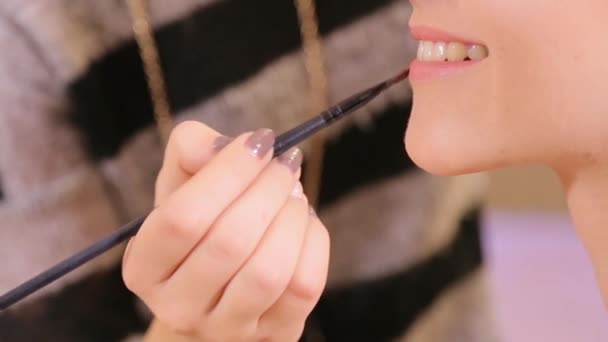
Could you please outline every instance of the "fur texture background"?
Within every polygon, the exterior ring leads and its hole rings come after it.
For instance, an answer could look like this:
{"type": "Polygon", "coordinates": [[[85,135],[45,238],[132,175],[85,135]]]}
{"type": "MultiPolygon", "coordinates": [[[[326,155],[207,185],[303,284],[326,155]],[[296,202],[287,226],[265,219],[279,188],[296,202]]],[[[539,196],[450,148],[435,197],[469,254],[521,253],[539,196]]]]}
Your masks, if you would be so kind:
{"type": "MultiPolygon", "coordinates": [[[[123,1],[112,0],[104,1],[34,0],[25,2],[6,0],[1,3],[0,40],[4,60],[0,64],[0,169],[4,198],[0,203],[0,259],[10,261],[0,274],[0,293],[90,243],[132,217],[143,214],[152,205],[154,181],[162,159],[162,149],[144,97],[137,99],[129,93],[115,94],[112,89],[83,88],[81,81],[92,74],[95,66],[133,47],[130,19],[123,1]],[[94,142],[112,138],[113,131],[86,121],[111,118],[119,131],[122,122],[131,120],[131,115],[140,115],[120,141],[118,150],[97,155],[94,142]],[[118,113],[121,108],[132,108],[118,113]]],[[[457,234],[460,220],[467,212],[478,207],[484,192],[485,178],[479,175],[444,178],[432,177],[413,166],[394,174],[347,189],[319,212],[332,236],[332,254],[328,290],[377,279],[422,263],[451,242],[457,234]]],[[[230,83],[211,96],[196,95],[197,84],[174,83],[173,94],[187,86],[195,98],[175,112],[178,120],[200,120],[229,135],[263,126],[283,131],[308,115],[309,91],[300,48],[285,53],[237,82],[230,83]]],[[[331,90],[331,100],[335,101],[394,74],[415,55],[415,43],[407,37],[407,23],[411,9],[408,0],[381,1],[377,0],[373,10],[327,32],[324,40],[331,90]]],[[[398,339],[405,342],[448,341],[494,341],[496,337],[485,292],[485,274],[482,267],[440,295],[398,339]]],[[[349,131],[374,132],[376,120],[392,106],[407,106],[411,99],[411,91],[405,82],[383,95],[363,110],[331,129],[330,143],[340,142],[349,131]]],[[[155,27],[159,30],[177,21],[187,23],[191,15],[234,0],[180,0],[172,1],[150,0],[155,27]]],[[[40,301],[96,273],[109,271],[120,262],[121,249],[117,249],[28,299],[24,306],[40,301]]],[[[190,46],[182,46],[180,50],[164,54],[167,74],[179,75],[179,65],[170,64],[173,55],[188,59],[190,46]]],[[[92,79],[120,80],[121,74],[109,67],[92,79]]],[[[366,165],[368,156],[360,155],[360,165],[366,165]]],[[[146,321],[150,318],[143,309],[141,319],[146,321]]],[[[129,337],[132,342],[139,338],[136,333],[129,337]]]]}

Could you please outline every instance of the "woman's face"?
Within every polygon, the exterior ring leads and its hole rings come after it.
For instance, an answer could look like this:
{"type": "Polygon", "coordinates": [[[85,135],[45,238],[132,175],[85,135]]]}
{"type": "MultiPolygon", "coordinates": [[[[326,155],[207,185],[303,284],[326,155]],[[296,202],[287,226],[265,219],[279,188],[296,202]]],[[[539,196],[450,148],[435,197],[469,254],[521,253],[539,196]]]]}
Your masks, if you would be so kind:
{"type": "Polygon", "coordinates": [[[412,0],[413,13],[409,24],[416,40],[464,44],[425,44],[419,50],[419,59],[449,59],[453,61],[416,61],[412,63],[410,80],[414,94],[414,105],[406,136],[406,146],[409,154],[417,164],[430,172],[443,175],[475,172],[522,163],[541,163],[556,167],[581,165],[608,159],[608,0],[563,1],[541,0],[412,0]],[[460,62],[467,54],[475,60],[460,62]]]}

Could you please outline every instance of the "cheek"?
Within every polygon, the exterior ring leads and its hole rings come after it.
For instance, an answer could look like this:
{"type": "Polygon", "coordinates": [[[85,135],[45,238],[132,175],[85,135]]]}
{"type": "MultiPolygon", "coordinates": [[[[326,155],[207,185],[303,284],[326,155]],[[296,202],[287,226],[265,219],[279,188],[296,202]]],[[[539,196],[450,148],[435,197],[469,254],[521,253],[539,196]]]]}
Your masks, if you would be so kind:
{"type": "MultiPolygon", "coordinates": [[[[603,84],[608,72],[604,56],[608,53],[608,44],[596,34],[608,30],[605,20],[595,21],[597,17],[591,9],[572,4],[562,6],[568,8],[543,7],[546,17],[519,18],[513,14],[508,24],[496,25],[494,35],[497,41],[494,80],[496,92],[496,108],[498,115],[510,121],[520,138],[512,140],[512,145],[518,149],[518,158],[523,161],[552,164],[582,155],[588,155],[594,145],[606,144],[607,116],[603,114],[608,108],[604,100],[607,87],[603,84]],[[521,28],[514,31],[513,27],[521,28]]],[[[608,10],[607,2],[602,2],[603,10],[608,10]]],[[[539,12],[541,8],[530,9],[539,12]]]]}

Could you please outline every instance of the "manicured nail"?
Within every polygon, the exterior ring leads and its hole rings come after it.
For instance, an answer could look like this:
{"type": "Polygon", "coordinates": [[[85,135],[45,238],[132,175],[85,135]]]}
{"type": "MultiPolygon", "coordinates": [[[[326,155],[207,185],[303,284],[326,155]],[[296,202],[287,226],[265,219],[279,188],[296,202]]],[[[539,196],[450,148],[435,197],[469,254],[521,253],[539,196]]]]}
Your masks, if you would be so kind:
{"type": "Polygon", "coordinates": [[[273,147],[275,140],[275,135],[273,131],[268,129],[261,129],[254,132],[246,141],[246,145],[250,150],[252,154],[262,160],[266,155],[273,147]]]}
{"type": "Polygon", "coordinates": [[[299,148],[292,148],[278,157],[277,160],[281,163],[286,166],[295,174],[299,169],[302,164],[303,160],[303,154],[299,148]]]}
{"type": "Polygon", "coordinates": [[[230,137],[225,136],[221,135],[223,136],[218,136],[214,141],[212,146],[214,151],[218,152],[228,145],[229,144],[235,139],[230,137]]]}

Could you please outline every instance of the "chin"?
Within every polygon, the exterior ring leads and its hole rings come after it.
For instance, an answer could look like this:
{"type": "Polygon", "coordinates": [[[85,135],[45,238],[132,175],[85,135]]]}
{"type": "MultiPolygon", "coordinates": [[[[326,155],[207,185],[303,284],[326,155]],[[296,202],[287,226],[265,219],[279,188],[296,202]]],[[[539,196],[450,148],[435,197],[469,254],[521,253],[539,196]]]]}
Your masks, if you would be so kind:
{"type": "Polygon", "coordinates": [[[406,152],[411,159],[418,167],[431,174],[439,176],[455,176],[482,172],[497,167],[491,163],[471,157],[475,154],[468,153],[460,144],[450,142],[450,139],[434,139],[429,136],[417,136],[414,130],[408,129],[405,135],[405,139],[404,143],[406,152]]]}

